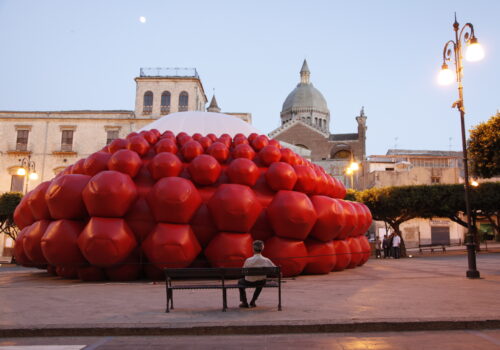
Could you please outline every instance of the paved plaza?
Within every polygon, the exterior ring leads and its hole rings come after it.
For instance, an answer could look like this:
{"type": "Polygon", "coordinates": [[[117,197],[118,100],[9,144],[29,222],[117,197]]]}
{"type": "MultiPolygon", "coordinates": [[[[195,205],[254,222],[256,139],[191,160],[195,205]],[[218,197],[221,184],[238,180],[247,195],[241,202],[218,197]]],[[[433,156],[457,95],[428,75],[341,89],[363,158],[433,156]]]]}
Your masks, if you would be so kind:
{"type": "MultiPolygon", "coordinates": [[[[498,296],[500,292],[500,253],[491,252],[478,254],[478,265],[482,278],[475,280],[464,278],[468,258],[463,254],[441,254],[396,260],[370,259],[364,267],[318,276],[302,276],[286,279],[283,288],[283,311],[277,311],[277,290],[264,289],[255,309],[238,309],[238,291],[228,291],[229,311],[222,312],[221,290],[187,291],[175,291],[175,309],[169,314],[165,313],[165,284],[142,281],[123,283],[87,283],[50,276],[41,270],[12,267],[0,267],[0,345],[26,344],[35,339],[45,339],[36,344],[44,344],[51,339],[57,339],[58,345],[67,336],[86,336],[83,345],[101,341],[104,349],[118,348],[123,336],[149,336],[156,339],[168,335],[179,344],[190,335],[196,335],[210,344],[218,337],[231,336],[228,343],[242,336],[252,345],[250,334],[264,334],[267,344],[280,340],[280,334],[302,333],[306,338],[314,339],[315,348],[323,348],[327,343],[346,349],[357,348],[345,346],[356,333],[369,343],[381,338],[390,338],[387,348],[405,341],[401,334],[405,331],[423,331],[460,332],[465,344],[473,339],[499,347],[500,307],[498,296]],[[312,333],[325,333],[320,335],[305,335],[312,333]],[[50,338],[33,338],[39,336],[50,338]]],[[[420,334],[430,342],[434,335],[438,341],[446,339],[434,333],[410,332],[416,336],[420,334]]],[[[135,337],[124,337],[132,342],[135,337]]]]}

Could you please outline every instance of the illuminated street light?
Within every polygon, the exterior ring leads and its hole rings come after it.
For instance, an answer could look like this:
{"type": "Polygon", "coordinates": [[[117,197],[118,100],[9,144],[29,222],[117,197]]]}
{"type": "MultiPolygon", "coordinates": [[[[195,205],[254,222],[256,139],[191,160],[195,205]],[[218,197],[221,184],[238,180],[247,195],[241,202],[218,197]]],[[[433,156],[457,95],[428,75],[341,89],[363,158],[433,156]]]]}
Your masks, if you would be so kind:
{"type": "Polygon", "coordinates": [[[474,32],[474,26],[470,23],[466,23],[461,30],[455,14],[455,20],[453,24],[453,28],[455,33],[455,40],[450,40],[445,44],[443,52],[443,62],[439,81],[449,81],[449,73],[444,71],[449,70],[446,62],[454,58],[455,70],[455,78],[458,84],[458,91],[459,99],[452,104],[452,108],[457,108],[460,114],[462,144],[465,184],[465,201],[467,221],[467,228],[466,243],[468,255],[468,269],[465,275],[469,278],[480,278],[480,274],[476,267],[475,241],[471,224],[470,186],[468,170],[468,162],[466,145],[465,126],[464,124],[465,114],[462,79],[463,74],[462,55],[462,40],[468,47],[466,55],[467,60],[474,61],[481,60],[484,56],[484,52],[480,46],[474,32]],[[445,75],[442,79],[441,75],[445,75]]]}
{"type": "Polygon", "coordinates": [[[20,176],[24,176],[25,178],[24,184],[25,183],[24,193],[27,193],[29,180],[37,180],[38,178],[38,174],[36,173],[35,162],[31,160],[31,155],[26,158],[20,159],[21,164],[16,173],[20,176]]]}
{"type": "Polygon", "coordinates": [[[350,165],[346,168],[345,172],[347,176],[348,174],[350,177],[351,188],[354,188],[354,180],[353,176],[354,172],[359,170],[359,165],[357,162],[351,161],[350,165]]]}
{"type": "Polygon", "coordinates": [[[480,186],[479,185],[479,184],[476,180],[472,180],[471,182],[471,186],[476,187],[480,186]]]}

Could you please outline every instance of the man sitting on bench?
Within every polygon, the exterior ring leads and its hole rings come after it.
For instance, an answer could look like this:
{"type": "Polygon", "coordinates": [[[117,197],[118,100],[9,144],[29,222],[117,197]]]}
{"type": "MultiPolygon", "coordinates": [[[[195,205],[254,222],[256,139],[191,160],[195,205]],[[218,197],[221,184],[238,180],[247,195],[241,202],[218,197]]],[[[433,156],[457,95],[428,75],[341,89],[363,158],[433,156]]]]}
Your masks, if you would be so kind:
{"type": "MultiPolygon", "coordinates": [[[[246,276],[238,281],[238,285],[243,287],[239,287],[240,299],[240,303],[239,307],[242,308],[256,307],[255,303],[261,292],[263,286],[265,285],[267,276],[246,276]],[[250,304],[248,304],[247,299],[246,292],[244,287],[256,287],[250,304]]],[[[264,244],[262,240],[257,240],[253,242],[253,247],[254,255],[246,260],[242,268],[265,267],[275,267],[272,261],[261,254],[264,248],[264,244]]]]}

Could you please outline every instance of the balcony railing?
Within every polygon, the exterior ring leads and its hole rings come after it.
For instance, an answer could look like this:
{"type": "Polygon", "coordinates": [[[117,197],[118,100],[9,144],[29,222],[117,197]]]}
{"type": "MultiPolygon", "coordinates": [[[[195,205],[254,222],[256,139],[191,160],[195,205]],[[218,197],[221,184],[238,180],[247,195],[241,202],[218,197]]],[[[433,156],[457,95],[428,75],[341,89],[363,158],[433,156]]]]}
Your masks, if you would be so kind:
{"type": "Polygon", "coordinates": [[[180,105],[178,109],[180,113],[181,112],[186,111],[188,110],[188,106],[180,105]]]}
{"type": "Polygon", "coordinates": [[[16,151],[20,151],[24,152],[27,151],[27,143],[16,143],[16,147],[15,149],[16,151]]]}
{"type": "Polygon", "coordinates": [[[161,113],[162,115],[166,115],[170,113],[170,106],[161,106],[161,113]]]}
{"type": "Polygon", "coordinates": [[[143,109],[143,114],[151,114],[152,112],[152,106],[144,106],[143,109]]]}
{"type": "Polygon", "coordinates": [[[195,68],[175,67],[144,67],[140,69],[140,77],[193,77],[199,79],[199,76],[195,68]]]}

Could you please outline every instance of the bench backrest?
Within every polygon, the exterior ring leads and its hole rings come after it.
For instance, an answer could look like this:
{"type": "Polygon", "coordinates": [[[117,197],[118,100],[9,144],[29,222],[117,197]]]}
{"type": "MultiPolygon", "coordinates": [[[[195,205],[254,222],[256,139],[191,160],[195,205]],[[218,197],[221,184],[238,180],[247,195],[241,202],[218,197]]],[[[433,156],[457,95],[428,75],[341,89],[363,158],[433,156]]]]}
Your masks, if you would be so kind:
{"type": "Polygon", "coordinates": [[[281,272],[279,267],[255,267],[251,268],[168,268],[164,269],[165,277],[176,278],[215,278],[213,277],[222,278],[237,278],[243,276],[254,276],[265,275],[269,277],[279,277],[281,272]]]}

